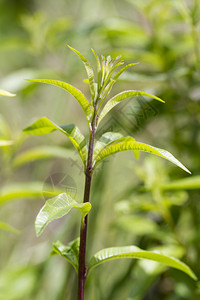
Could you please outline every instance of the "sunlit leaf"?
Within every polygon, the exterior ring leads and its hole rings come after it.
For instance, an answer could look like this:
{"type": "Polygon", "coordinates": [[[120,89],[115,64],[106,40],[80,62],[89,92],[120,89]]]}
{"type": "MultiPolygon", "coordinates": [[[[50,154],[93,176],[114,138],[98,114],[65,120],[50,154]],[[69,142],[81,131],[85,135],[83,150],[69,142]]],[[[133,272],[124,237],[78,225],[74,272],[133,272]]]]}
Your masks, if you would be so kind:
{"type": "Polygon", "coordinates": [[[17,96],[16,95],[4,90],[0,89],[0,96],[4,96],[11,97],[17,96]]]}
{"type": "Polygon", "coordinates": [[[78,127],[73,124],[63,125],[65,126],[59,126],[45,117],[44,117],[34,122],[34,123],[23,130],[25,133],[39,135],[47,134],[52,132],[56,130],[58,130],[65,134],[70,140],[76,149],[77,149],[80,156],[83,162],[84,166],[86,165],[87,154],[87,150],[85,138],[82,134],[78,128],[78,127]]]}
{"type": "Polygon", "coordinates": [[[13,166],[15,167],[19,167],[27,163],[29,163],[37,160],[53,158],[66,158],[70,157],[73,153],[72,151],[63,147],[53,146],[42,146],[38,147],[35,147],[21,153],[13,159],[13,166]]]}
{"type": "MultiPolygon", "coordinates": [[[[96,142],[94,149],[93,160],[94,163],[98,155],[103,149],[112,144],[117,142],[128,141],[134,141],[136,140],[132,137],[131,136],[123,137],[123,135],[119,133],[111,132],[106,132],[106,133],[102,135],[100,139],[96,142]]],[[[137,159],[139,156],[139,151],[135,150],[133,150],[133,152],[137,159]]]]}
{"type": "Polygon", "coordinates": [[[101,79],[101,65],[100,60],[98,56],[94,50],[92,48],[92,51],[96,59],[97,65],[97,81],[98,87],[100,87],[101,79]]]}
{"type": "Polygon", "coordinates": [[[86,117],[88,122],[89,122],[91,115],[91,109],[88,101],[81,91],[69,84],[62,81],[57,80],[41,79],[26,79],[27,81],[31,81],[40,83],[44,83],[60,87],[69,92],[78,102],[81,106],[86,117]]]}
{"type": "Polygon", "coordinates": [[[94,162],[97,156],[100,152],[106,145],[110,144],[110,142],[117,140],[122,137],[123,137],[122,134],[113,132],[107,132],[103,134],[100,138],[95,144],[94,149],[93,160],[94,162]]]}
{"type": "Polygon", "coordinates": [[[115,259],[128,258],[133,258],[146,259],[158,262],[177,269],[182,271],[190,276],[192,279],[197,280],[196,276],[190,268],[185,264],[179,260],[170,256],[167,256],[157,252],[156,250],[154,251],[146,251],[139,248],[135,246],[127,246],[125,247],[117,247],[107,248],[102,250],[98,252],[91,258],[89,266],[89,271],[90,271],[95,267],[107,261],[115,259]]]}
{"type": "Polygon", "coordinates": [[[134,141],[133,142],[129,141],[125,141],[119,142],[116,140],[114,144],[108,146],[100,152],[96,158],[96,160],[94,163],[94,168],[102,161],[106,158],[118,152],[126,151],[131,150],[137,150],[146,152],[154,154],[166,159],[178,166],[184,170],[189,173],[192,173],[180,162],[169,152],[165,150],[158,148],[142,143],[134,141]]]}
{"type": "Polygon", "coordinates": [[[80,239],[78,238],[74,240],[67,245],[66,246],[64,245],[59,241],[58,241],[55,243],[53,243],[53,250],[52,255],[56,254],[60,255],[66,259],[69,263],[71,263],[77,273],[78,273],[79,259],[79,249],[80,239]]]}
{"type": "Polygon", "coordinates": [[[95,98],[95,94],[94,77],[94,72],[91,65],[90,64],[84,55],[83,56],[80,52],[68,45],[68,46],[71,50],[77,54],[83,63],[85,67],[88,77],[89,80],[90,90],[92,98],[93,99],[95,98]]]}
{"type": "Polygon", "coordinates": [[[10,232],[15,234],[19,234],[21,232],[12,226],[6,223],[2,222],[0,222],[0,229],[2,229],[2,230],[10,232]]]}
{"type": "Polygon", "coordinates": [[[109,111],[122,101],[128,98],[138,96],[147,96],[157,100],[161,102],[165,102],[163,100],[155,96],[145,92],[140,91],[128,90],[126,91],[124,91],[118,94],[113,97],[107,102],[99,116],[98,123],[98,125],[101,121],[109,111]]]}
{"type": "Polygon", "coordinates": [[[116,81],[111,78],[110,81],[104,89],[102,95],[102,99],[99,105],[98,110],[99,110],[104,101],[109,94],[113,86],[116,81]]]}
{"type": "Polygon", "coordinates": [[[109,93],[113,85],[116,81],[113,77],[113,80],[111,77],[117,67],[124,64],[124,62],[122,61],[117,61],[121,58],[119,57],[113,60],[112,61],[110,57],[106,57],[102,56],[102,73],[101,86],[101,90],[104,90],[102,96],[103,100],[102,98],[101,104],[103,102],[106,97],[109,93]]]}
{"type": "Polygon", "coordinates": [[[121,74],[129,68],[133,66],[139,64],[137,63],[133,63],[129,64],[125,66],[118,71],[113,78],[115,80],[117,80],[121,74]]]}
{"type": "Polygon", "coordinates": [[[36,236],[39,236],[50,222],[56,219],[58,219],[69,213],[72,208],[77,208],[80,212],[82,216],[82,218],[87,215],[91,208],[91,204],[89,202],[83,203],[79,203],[75,200],[69,195],[65,193],[63,193],[59,195],[46,201],[36,218],[35,224],[35,228],[36,236]]]}

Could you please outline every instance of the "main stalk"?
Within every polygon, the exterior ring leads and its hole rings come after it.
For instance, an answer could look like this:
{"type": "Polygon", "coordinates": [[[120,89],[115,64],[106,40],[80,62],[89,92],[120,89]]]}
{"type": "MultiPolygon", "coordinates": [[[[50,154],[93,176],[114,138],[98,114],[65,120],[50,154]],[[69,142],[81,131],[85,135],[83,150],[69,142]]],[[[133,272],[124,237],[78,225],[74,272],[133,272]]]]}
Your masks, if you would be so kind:
{"type": "MultiPolygon", "coordinates": [[[[88,216],[86,215],[81,224],[80,235],[80,240],[79,257],[79,261],[78,282],[78,300],[84,300],[84,293],[86,276],[87,272],[85,262],[86,244],[87,228],[87,224],[88,216]]],[[[89,202],[90,198],[91,181],[92,177],[92,164],[94,145],[94,141],[96,129],[96,107],[95,105],[93,118],[89,144],[88,155],[87,166],[85,172],[85,184],[84,197],[83,202],[89,202]]]]}

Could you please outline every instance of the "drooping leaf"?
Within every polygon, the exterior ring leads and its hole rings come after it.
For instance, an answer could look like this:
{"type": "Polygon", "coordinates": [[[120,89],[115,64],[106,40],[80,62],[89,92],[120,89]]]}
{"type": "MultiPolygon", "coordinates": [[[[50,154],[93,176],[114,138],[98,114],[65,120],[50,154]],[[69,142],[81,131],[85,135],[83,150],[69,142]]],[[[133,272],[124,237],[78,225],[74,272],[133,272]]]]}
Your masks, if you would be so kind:
{"type": "Polygon", "coordinates": [[[13,200],[22,199],[26,199],[40,198],[44,196],[49,196],[50,192],[52,196],[55,196],[63,192],[64,192],[64,190],[55,186],[54,191],[52,191],[52,186],[45,186],[45,191],[44,188],[44,182],[27,182],[29,183],[24,183],[10,184],[1,188],[0,193],[0,204],[2,204],[5,202],[13,200]]]}
{"type": "Polygon", "coordinates": [[[56,254],[60,255],[66,259],[69,263],[71,263],[77,273],[78,273],[79,261],[79,249],[80,239],[78,238],[74,240],[67,245],[66,246],[64,245],[59,241],[58,241],[55,243],[53,243],[53,250],[52,255],[56,254]]]}
{"type": "Polygon", "coordinates": [[[27,81],[31,81],[40,83],[44,83],[60,87],[69,92],[78,102],[81,106],[86,117],[88,122],[89,123],[91,115],[91,109],[88,101],[81,91],[69,84],[62,81],[57,80],[41,79],[26,79],[27,81]]]}
{"type": "Polygon", "coordinates": [[[72,208],[77,208],[80,212],[82,216],[82,218],[87,215],[91,208],[91,204],[89,202],[83,203],[79,203],[75,200],[69,195],[65,193],[63,193],[59,195],[46,201],[44,205],[37,216],[35,222],[35,228],[36,236],[39,236],[50,222],[56,219],[58,219],[69,213],[72,208]]]}
{"type": "Polygon", "coordinates": [[[13,144],[13,141],[7,140],[0,140],[0,147],[9,146],[13,144]]]}
{"type": "Polygon", "coordinates": [[[42,117],[42,118],[38,120],[23,130],[25,133],[39,135],[47,134],[52,132],[56,130],[58,130],[65,134],[70,140],[74,146],[77,150],[83,162],[84,166],[86,165],[87,154],[87,150],[85,138],[82,134],[78,128],[78,127],[73,124],[63,125],[65,126],[59,126],[45,117],[42,117]]]}
{"type": "Polygon", "coordinates": [[[172,267],[182,271],[191,277],[192,279],[197,280],[196,276],[190,268],[184,263],[177,259],[170,256],[167,256],[157,252],[156,250],[154,251],[146,251],[139,248],[135,246],[128,246],[124,247],[117,247],[107,248],[102,250],[98,252],[91,258],[89,266],[89,271],[90,271],[97,266],[107,261],[115,259],[128,258],[133,258],[146,259],[162,263],[170,267],[172,267]]]}
{"type": "Polygon", "coordinates": [[[21,232],[12,226],[6,223],[2,222],[0,222],[0,229],[2,229],[2,230],[10,232],[15,234],[19,234],[21,232]]]}
{"type": "Polygon", "coordinates": [[[41,146],[39,147],[35,147],[21,153],[13,159],[13,167],[19,167],[27,163],[29,163],[37,160],[53,158],[55,157],[58,158],[67,158],[73,154],[74,153],[70,150],[63,147],[53,146],[41,146]]]}
{"type": "MultiPolygon", "coordinates": [[[[94,149],[93,160],[94,163],[98,155],[103,149],[112,144],[117,142],[126,141],[134,141],[136,140],[132,137],[131,136],[123,137],[123,135],[119,133],[111,132],[106,132],[106,133],[102,135],[100,139],[96,142],[94,149]]],[[[135,155],[137,159],[139,155],[139,151],[135,150],[133,150],[134,155],[135,155]]]]}
{"type": "Polygon", "coordinates": [[[128,90],[126,91],[124,91],[118,94],[113,97],[107,102],[99,116],[98,123],[99,124],[104,117],[109,111],[122,101],[128,98],[138,96],[147,96],[155,99],[159,101],[164,103],[165,102],[161,99],[155,96],[145,92],[140,91],[128,90]]]}
{"type": "Polygon", "coordinates": [[[68,45],[68,46],[71,50],[77,54],[83,63],[85,67],[88,77],[89,80],[90,90],[92,98],[93,101],[95,98],[95,87],[94,83],[95,85],[94,78],[94,72],[92,67],[84,55],[83,56],[80,52],[68,45]]]}
{"type": "Polygon", "coordinates": [[[184,170],[185,171],[189,173],[192,173],[179,161],[169,152],[165,150],[148,145],[140,142],[132,141],[123,141],[117,142],[117,140],[116,139],[115,143],[108,146],[101,151],[96,158],[96,160],[94,163],[94,168],[102,161],[106,158],[118,152],[126,151],[131,150],[137,150],[146,152],[154,154],[166,159],[173,163],[184,170]]]}
{"type": "Polygon", "coordinates": [[[16,95],[4,90],[0,89],[0,96],[4,96],[11,97],[17,96],[16,95]]]}

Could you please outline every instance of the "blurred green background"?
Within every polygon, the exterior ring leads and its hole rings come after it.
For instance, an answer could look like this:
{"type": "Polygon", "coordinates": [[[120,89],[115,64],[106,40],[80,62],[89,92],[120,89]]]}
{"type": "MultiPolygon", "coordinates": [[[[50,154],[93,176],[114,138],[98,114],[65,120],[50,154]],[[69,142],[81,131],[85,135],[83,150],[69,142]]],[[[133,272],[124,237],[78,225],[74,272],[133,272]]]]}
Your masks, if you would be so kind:
{"type": "MultiPolygon", "coordinates": [[[[17,94],[14,98],[0,97],[0,139],[13,140],[13,145],[0,148],[0,300],[47,300],[76,299],[76,276],[71,266],[60,257],[50,255],[52,248],[51,244],[57,240],[67,243],[79,235],[79,214],[74,211],[69,215],[51,224],[39,239],[34,235],[34,221],[47,196],[47,189],[73,189],[78,200],[82,200],[84,176],[78,156],[61,135],[56,133],[43,137],[23,135],[21,130],[43,115],[59,124],[76,123],[83,133],[87,133],[87,125],[77,103],[61,89],[26,82],[23,78],[44,78],[59,79],[77,86],[89,97],[88,85],[82,80],[86,78],[84,67],[74,54],[67,48],[67,44],[79,50],[94,64],[95,60],[90,49],[94,48],[97,53],[114,57],[121,55],[126,62],[140,62],[135,67],[122,76],[114,92],[124,89],[139,89],[156,95],[165,100],[166,104],[139,97],[113,110],[100,129],[99,135],[106,131],[119,131],[124,134],[133,136],[138,140],[170,151],[192,171],[191,176],[162,159],[142,153],[138,161],[130,154],[121,154],[105,162],[95,173],[91,201],[93,207],[89,217],[89,226],[87,252],[88,257],[103,248],[113,246],[136,245],[144,249],[156,249],[176,257],[187,263],[200,278],[200,203],[199,199],[200,177],[200,43],[200,4],[198,0],[95,0],[54,1],[0,0],[0,88],[17,94]]],[[[200,286],[179,271],[146,261],[112,261],[96,269],[88,279],[86,286],[86,300],[200,300],[200,286]]]]}

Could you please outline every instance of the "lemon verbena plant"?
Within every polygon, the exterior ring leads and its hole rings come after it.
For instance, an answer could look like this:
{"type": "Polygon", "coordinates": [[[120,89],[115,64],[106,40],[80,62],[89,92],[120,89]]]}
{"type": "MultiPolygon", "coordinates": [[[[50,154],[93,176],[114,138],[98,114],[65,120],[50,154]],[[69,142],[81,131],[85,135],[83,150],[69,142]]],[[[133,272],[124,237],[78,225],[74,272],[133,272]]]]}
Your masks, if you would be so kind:
{"type": "Polygon", "coordinates": [[[77,300],[84,300],[84,294],[85,282],[90,272],[96,267],[102,263],[110,260],[122,258],[144,258],[162,263],[180,270],[186,273],[195,280],[196,276],[188,266],[182,262],[172,257],[153,251],[145,251],[133,245],[124,247],[114,247],[101,250],[93,256],[89,261],[88,257],[86,265],[86,242],[88,214],[91,209],[90,198],[90,193],[93,174],[98,165],[102,163],[105,159],[118,152],[125,151],[133,151],[134,155],[138,157],[139,151],[142,151],[157,155],[168,160],[189,173],[191,172],[168,151],[137,141],[131,136],[123,136],[119,133],[111,132],[105,132],[97,141],[95,137],[101,122],[111,109],[122,102],[131,97],[141,96],[150,97],[158,101],[163,102],[160,98],[142,91],[134,90],[129,90],[123,91],[110,98],[109,97],[111,90],[117,81],[121,74],[129,68],[135,65],[135,62],[124,66],[124,62],[119,58],[113,59],[109,56],[99,58],[97,54],[92,50],[97,63],[96,74],[88,60],[78,51],[69,47],[80,58],[84,65],[87,73],[91,97],[90,101],[86,98],[82,92],[70,84],[62,81],[45,79],[30,80],[31,81],[53,85],[62,88],[72,95],[79,103],[85,115],[88,125],[89,138],[84,136],[76,125],[70,124],[61,126],[56,124],[52,121],[45,117],[41,118],[28,127],[24,129],[24,133],[40,135],[47,134],[59,130],[68,137],[79,154],[83,164],[85,179],[85,185],[83,198],[83,202],[78,202],[69,194],[63,193],[46,201],[36,218],[35,225],[36,236],[39,236],[48,224],[55,219],[60,218],[69,213],[72,208],[77,208],[81,214],[81,220],[80,237],[72,241],[66,246],[59,242],[53,243],[53,249],[54,253],[59,254],[65,258],[71,263],[78,275],[78,285],[77,300]]]}

